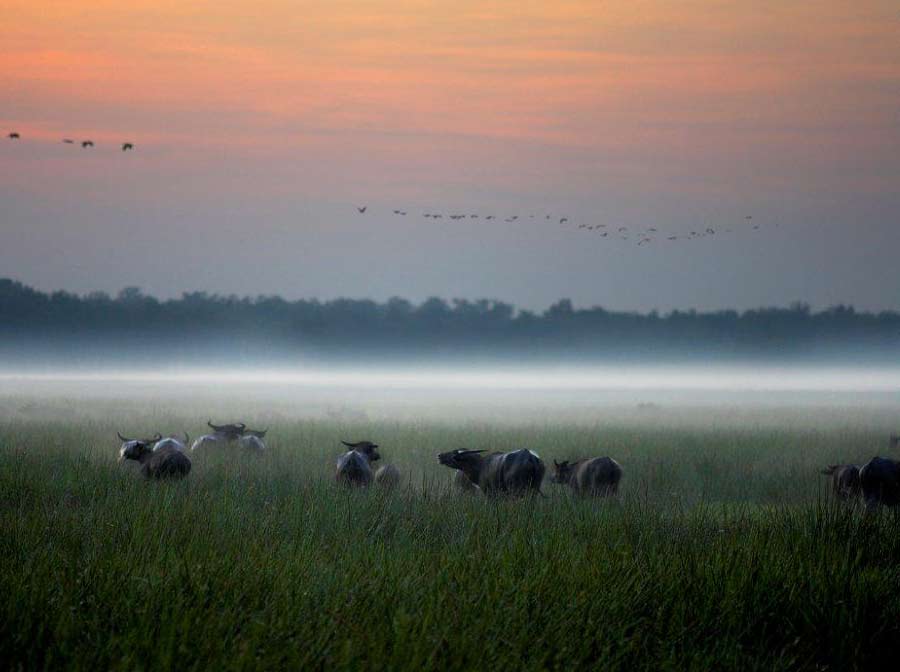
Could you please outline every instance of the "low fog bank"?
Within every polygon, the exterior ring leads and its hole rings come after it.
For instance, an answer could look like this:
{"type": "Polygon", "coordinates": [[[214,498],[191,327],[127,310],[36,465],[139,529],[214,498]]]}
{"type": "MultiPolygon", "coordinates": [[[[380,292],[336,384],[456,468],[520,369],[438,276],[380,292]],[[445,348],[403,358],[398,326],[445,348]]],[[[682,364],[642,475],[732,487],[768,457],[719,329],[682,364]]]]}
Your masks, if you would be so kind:
{"type": "Polygon", "coordinates": [[[165,368],[37,371],[8,366],[0,371],[0,418],[65,420],[86,414],[104,421],[119,414],[148,408],[202,422],[209,418],[241,418],[260,423],[310,418],[331,420],[354,427],[375,420],[509,422],[532,424],[608,422],[714,424],[769,424],[788,417],[805,417],[809,426],[839,422],[837,418],[884,417],[877,424],[892,428],[900,418],[900,367],[798,366],[560,366],[530,367],[496,364],[492,367],[324,367],[203,369],[176,367],[165,368]]]}

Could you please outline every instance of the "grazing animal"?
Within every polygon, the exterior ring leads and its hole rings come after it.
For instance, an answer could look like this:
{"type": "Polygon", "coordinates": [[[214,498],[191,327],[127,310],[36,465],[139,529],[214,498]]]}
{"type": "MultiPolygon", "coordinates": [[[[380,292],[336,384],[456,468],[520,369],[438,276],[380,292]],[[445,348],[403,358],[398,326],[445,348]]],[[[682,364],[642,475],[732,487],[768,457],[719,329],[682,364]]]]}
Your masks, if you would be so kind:
{"type": "Polygon", "coordinates": [[[133,143],[127,142],[122,144],[122,151],[124,152],[125,151],[132,150],[135,148],[134,147],[133,143]]]}
{"type": "MultiPolygon", "coordinates": [[[[140,470],[143,476],[148,479],[181,478],[190,473],[192,463],[185,453],[171,446],[156,451],[152,448],[153,440],[138,440],[132,439],[124,442],[123,446],[120,452],[120,461],[129,460],[137,461],[141,465],[140,470]]],[[[120,434],[120,439],[125,439],[120,434]]],[[[157,436],[156,440],[162,437],[157,436]]]]}
{"type": "Polygon", "coordinates": [[[8,134],[8,138],[12,140],[19,139],[20,139],[20,134],[17,132],[11,132],[8,134]]]}
{"type": "Polygon", "coordinates": [[[173,436],[163,438],[156,442],[153,448],[153,452],[170,447],[183,452],[187,451],[187,446],[190,445],[190,437],[187,432],[184,433],[184,442],[173,436]]]}
{"type": "Polygon", "coordinates": [[[374,475],[374,485],[387,491],[394,490],[400,483],[401,479],[401,475],[398,469],[393,465],[388,464],[382,466],[377,469],[374,475]]]}
{"type": "Polygon", "coordinates": [[[238,440],[238,444],[241,448],[254,453],[261,453],[266,451],[266,445],[263,440],[268,430],[252,430],[246,429],[238,440]]]}
{"type": "Polygon", "coordinates": [[[354,443],[342,441],[350,450],[338,458],[336,466],[336,481],[344,485],[366,487],[372,483],[373,477],[371,463],[380,459],[380,455],[377,451],[378,445],[368,441],[362,441],[354,443]]]}
{"type": "Polygon", "coordinates": [[[827,469],[821,471],[823,475],[831,476],[832,482],[832,490],[837,499],[846,500],[854,499],[859,496],[861,491],[860,474],[860,470],[858,466],[853,464],[835,465],[829,465],[827,469]]]}
{"type": "Polygon", "coordinates": [[[554,460],[555,474],[551,480],[555,483],[569,485],[578,495],[613,496],[617,494],[622,475],[622,467],[611,457],[584,458],[573,462],[566,461],[558,462],[554,460]]]}
{"type": "Polygon", "coordinates": [[[859,476],[862,492],[867,507],[872,508],[881,505],[892,507],[900,504],[900,461],[879,457],[874,457],[860,469],[859,476]]]}
{"type": "Polygon", "coordinates": [[[207,425],[213,430],[213,434],[208,434],[198,437],[191,447],[191,452],[201,449],[234,442],[241,438],[246,428],[245,423],[238,423],[222,425],[215,425],[208,421],[207,425]]]}
{"type": "Polygon", "coordinates": [[[94,147],[94,145],[93,141],[87,140],[81,142],[82,149],[83,148],[94,147]]]}
{"type": "Polygon", "coordinates": [[[542,494],[540,489],[546,468],[537,453],[526,449],[502,453],[497,452],[482,456],[483,450],[457,450],[438,454],[438,460],[441,464],[461,471],[486,494],[522,494],[535,493],[542,494]]]}
{"type": "Polygon", "coordinates": [[[462,492],[473,494],[480,494],[481,490],[479,486],[471,481],[464,471],[456,470],[453,477],[452,484],[454,488],[462,492]]]}

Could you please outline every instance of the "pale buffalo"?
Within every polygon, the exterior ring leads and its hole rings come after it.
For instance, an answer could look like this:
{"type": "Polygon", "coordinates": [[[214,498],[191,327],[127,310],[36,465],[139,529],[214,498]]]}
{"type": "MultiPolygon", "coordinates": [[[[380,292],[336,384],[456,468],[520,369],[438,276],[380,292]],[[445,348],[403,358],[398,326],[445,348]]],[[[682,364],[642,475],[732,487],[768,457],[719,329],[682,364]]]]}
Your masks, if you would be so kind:
{"type": "Polygon", "coordinates": [[[377,451],[378,445],[368,441],[363,441],[352,443],[341,441],[349,450],[337,459],[335,479],[339,483],[351,486],[367,487],[373,482],[373,472],[370,464],[380,459],[380,455],[377,451]]]}
{"type": "Polygon", "coordinates": [[[843,500],[849,500],[857,498],[861,493],[860,470],[858,466],[853,464],[831,465],[820,473],[824,475],[831,476],[832,486],[832,491],[837,498],[843,500]]]}
{"type": "Polygon", "coordinates": [[[613,459],[608,457],[585,458],[572,462],[567,461],[559,462],[554,461],[555,473],[552,479],[553,483],[569,485],[575,493],[582,495],[592,495],[599,496],[616,495],[622,476],[622,467],[613,459]]]}

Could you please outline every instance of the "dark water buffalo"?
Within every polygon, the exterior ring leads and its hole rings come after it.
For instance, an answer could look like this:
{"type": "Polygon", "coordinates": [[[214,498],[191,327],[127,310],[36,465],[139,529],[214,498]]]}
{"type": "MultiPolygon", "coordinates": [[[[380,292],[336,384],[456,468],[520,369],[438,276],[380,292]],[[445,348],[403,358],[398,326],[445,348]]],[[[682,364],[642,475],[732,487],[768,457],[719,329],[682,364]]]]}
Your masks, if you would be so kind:
{"type": "Polygon", "coordinates": [[[166,446],[155,451],[153,446],[161,438],[158,434],[155,440],[127,439],[119,434],[119,438],[123,440],[123,445],[120,451],[120,460],[132,460],[139,463],[141,473],[147,478],[161,479],[166,478],[181,478],[187,475],[191,469],[191,462],[184,451],[172,446],[166,446]]]}
{"type": "Polygon", "coordinates": [[[867,506],[871,508],[880,505],[892,507],[900,504],[900,461],[879,457],[873,458],[860,469],[859,478],[863,496],[867,506]]]}
{"type": "Polygon", "coordinates": [[[577,494],[602,496],[616,495],[623,472],[621,466],[610,457],[585,458],[572,462],[567,461],[559,462],[554,461],[555,473],[552,479],[554,483],[569,485],[577,494]]]}
{"type": "Polygon", "coordinates": [[[861,492],[860,471],[858,465],[848,464],[842,465],[829,465],[829,467],[821,472],[824,475],[831,476],[832,480],[832,489],[834,494],[838,499],[845,500],[849,500],[857,498],[861,492]]]}
{"type": "Polygon", "coordinates": [[[456,450],[439,454],[438,459],[441,464],[463,472],[473,484],[478,486],[484,494],[519,494],[536,493],[541,494],[540,489],[546,468],[537,453],[526,449],[504,453],[491,453],[483,456],[484,450],[456,450]]]}
{"type": "Polygon", "coordinates": [[[373,482],[373,472],[370,464],[380,459],[380,455],[377,451],[378,445],[368,441],[363,441],[352,443],[342,441],[350,450],[338,458],[336,466],[336,481],[344,485],[366,487],[373,482]]]}

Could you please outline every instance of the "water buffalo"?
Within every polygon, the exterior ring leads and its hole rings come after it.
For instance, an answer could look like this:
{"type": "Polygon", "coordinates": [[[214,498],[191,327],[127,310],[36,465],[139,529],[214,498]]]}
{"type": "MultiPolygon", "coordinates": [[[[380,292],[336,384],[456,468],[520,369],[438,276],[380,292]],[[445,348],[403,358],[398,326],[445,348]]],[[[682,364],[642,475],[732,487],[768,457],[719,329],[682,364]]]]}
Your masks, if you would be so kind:
{"type": "Polygon", "coordinates": [[[495,452],[483,456],[484,450],[461,450],[439,453],[438,460],[442,465],[462,471],[474,485],[478,486],[484,494],[520,494],[535,493],[542,494],[540,489],[546,468],[539,456],[532,451],[525,449],[504,453],[495,452]]]}
{"type": "Polygon", "coordinates": [[[860,474],[860,470],[858,466],[853,464],[837,464],[835,465],[829,465],[827,469],[821,471],[823,475],[831,476],[832,482],[832,491],[837,498],[843,500],[848,500],[857,498],[861,491],[860,474]]]}
{"type": "Polygon", "coordinates": [[[380,459],[380,455],[377,451],[378,445],[368,441],[362,441],[354,443],[343,441],[341,442],[350,449],[337,460],[336,469],[336,481],[345,485],[366,487],[372,483],[373,477],[371,463],[380,459]]]}
{"type": "Polygon", "coordinates": [[[141,465],[140,470],[144,477],[157,479],[166,478],[181,478],[187,475],[191,469],[191,461],[184,452],[172,446],[167,446],[155,451],[152,446],[161,438],[158,434],[155,440],[127,439],[119,435],[120,439],[123,439],[123,445],[120,451],[120,461],[131,460],[136,461],[141,465]]]}
{"type": "Polygon", "coordinates": [[[190,445],[190,437],[186,431],[184,437],[184,442],[174,436],[165,437],[156,442],[153,448],[154,452],[163,449],[170,447],[183,452],[187,450],[187,446],[190,445]]]}
{"type": "Polygon", "coordinates": [[[868,508],[882,505],[892,507],[900,504],[900,461],[879,457],[874,457],[860,469],[859,478],[864,499],[868,508]]]}
{"type": "Polygon", "coordinates": [[[462,492],[474,494],[480,494],[481,491],[479,486],[472,482],[466,474],[462,471],[456,470],[454,474],[452,482],[454,488],[462,492]]]}
{"type": "Polygon", "coordinates": [[[377,469],[374,475],[374,485],[388,491],[395,489],[400,483],[401,479],[401,475],[398,469],[393,465],[383,465],[377,469]]]}
{"type": "Polygon", "coordinates": [[[610,457],[585,458],[572,462],[565,461],[561,462],[554,461],[555,473],[551,482],[569,485],[575,493],[582,495],[593,495],[604,496],[617,494],[618,486],[622,476],[622,467],[610,457]]]}
{"type": "Polygon", "coordinates": [[[239,440],[244,434],[246,427],[245,423],[237,423],[222,425],[215,425],[209,421],[207,425],[215,431],[212,434],[208,434],[198,437],[191,447],[191,451],[234,442],[239,440]]]}
{"type": "Polygon", "coordinates": [[[241,448],[254,453],[263,453],[266,449],[266,445],[263,440],[268,430],[255,430],[245,429],[238,439],[238,444],[241,448]]]}

